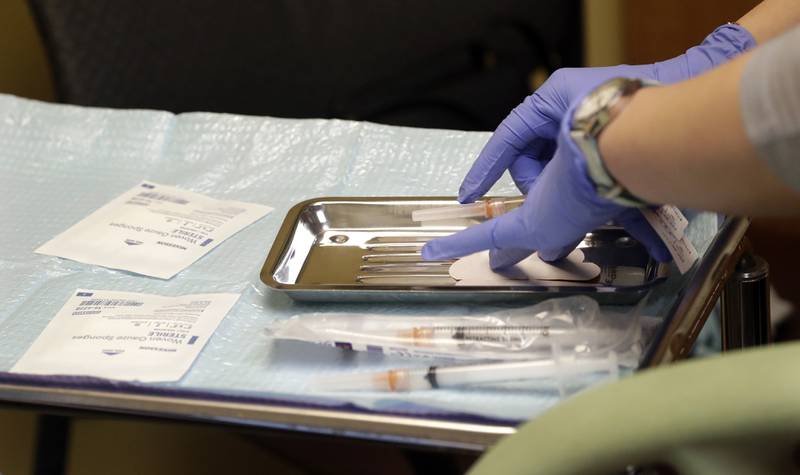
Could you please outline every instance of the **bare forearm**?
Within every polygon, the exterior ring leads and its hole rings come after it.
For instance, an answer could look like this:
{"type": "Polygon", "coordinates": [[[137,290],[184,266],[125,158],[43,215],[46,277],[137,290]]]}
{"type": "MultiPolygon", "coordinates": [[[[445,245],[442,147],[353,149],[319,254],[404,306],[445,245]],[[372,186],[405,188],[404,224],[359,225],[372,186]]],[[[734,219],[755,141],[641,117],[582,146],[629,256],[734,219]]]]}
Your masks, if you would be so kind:
{"type": "Polygon", "coordinates": [[[756,40],[758,44],[765,42],[777,36],[796,24],[800,23],[800,0],[764,0],[736,22],[750,32],[756,40]]]}
{"type": "Polygon", "coordinates": [[[729,213],[767,216],[800,214],[800,197],[771,172],[758,157],[744,130],[739,95],[740,79],[745,65],[752,54],[748,53],[725,65],[697,78],[673,85],[640,90],[617,118],[607,128],[600,137],[600,149],[610,173],[636,195],[653,203],[671,203],[681,206],[721,211],[729,213]]]}

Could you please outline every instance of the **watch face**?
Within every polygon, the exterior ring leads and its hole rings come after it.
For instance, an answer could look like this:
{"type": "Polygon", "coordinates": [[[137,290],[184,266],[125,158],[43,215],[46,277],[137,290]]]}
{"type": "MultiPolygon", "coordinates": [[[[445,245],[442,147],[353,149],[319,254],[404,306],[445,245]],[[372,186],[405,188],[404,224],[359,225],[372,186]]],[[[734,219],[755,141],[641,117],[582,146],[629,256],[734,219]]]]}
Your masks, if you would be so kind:
{"type": "Polygon", "coordinates": [[[608,107],[620,97],[622,90],[620,82],[625,80],[620,78],[616,78],[605,83],[587,95],[576,110],[574,117],[575,121],[585,121],[590,119],[597,113],[608,107]]]}

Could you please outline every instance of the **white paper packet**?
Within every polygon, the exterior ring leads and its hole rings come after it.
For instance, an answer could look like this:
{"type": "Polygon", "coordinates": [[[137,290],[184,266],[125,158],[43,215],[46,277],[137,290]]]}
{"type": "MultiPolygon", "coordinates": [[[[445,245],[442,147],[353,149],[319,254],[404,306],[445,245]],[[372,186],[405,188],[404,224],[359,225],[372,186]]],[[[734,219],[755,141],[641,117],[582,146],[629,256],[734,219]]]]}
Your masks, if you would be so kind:
{"type": "Polygon", "coordinates": [[[128,292],[78,289],[70,298],[10,371],[16,373],[55,375],[80,375],[122,380],[149,382],[178,381],[190,367],[221,321],[239,298],[239,294],[226,293],[200,294],[170,297],[128,292]]]}
{"type": "Polygon", "coordinates": [[[227,238],[266,215],[272,208],[258,204],[213,199],[190,191],[144,181],[121,195],[40,247],[35,252],[74,260],[80,262],[129,271],[148,276],[169,279],[214,248],[227,238]]]}
{"type": "Polygon", "coordinates": [[[678,207],[670,205],[663,205],[654,210],[646,207],[640,210],[647,221],[665,244],[681,274],[686,273],[699,258],[699,253],[684,232],[688,226],[688,221],[678,207]]]}

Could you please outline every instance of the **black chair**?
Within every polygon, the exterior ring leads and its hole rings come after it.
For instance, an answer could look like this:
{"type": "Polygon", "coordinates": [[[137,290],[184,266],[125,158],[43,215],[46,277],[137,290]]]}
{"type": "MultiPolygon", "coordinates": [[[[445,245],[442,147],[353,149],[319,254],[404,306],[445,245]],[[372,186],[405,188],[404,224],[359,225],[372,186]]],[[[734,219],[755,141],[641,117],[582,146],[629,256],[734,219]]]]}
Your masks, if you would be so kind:
{"type": "Polygon", "coordinates": [[[490,130],[531,90],[531,77],[544,77],[556,67],[581,64],[581,15],[579,1],[451,0],[329,0],[309,1],[287,0],[141,0],[137,1],[57,0],[29,0],[50,57],[59,101],[73,104],[125,108],[153,108],[180,112],[197,110],[291,117],[347,118],[402,125],[490,130]]]}

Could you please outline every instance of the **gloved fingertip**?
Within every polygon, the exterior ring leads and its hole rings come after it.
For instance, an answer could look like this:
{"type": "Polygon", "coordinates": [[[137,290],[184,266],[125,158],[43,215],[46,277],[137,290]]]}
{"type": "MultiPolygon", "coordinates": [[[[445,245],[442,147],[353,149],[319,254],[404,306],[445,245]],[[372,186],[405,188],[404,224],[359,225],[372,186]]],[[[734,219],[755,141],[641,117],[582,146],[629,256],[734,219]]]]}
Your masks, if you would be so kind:
{"type": "Polygon", "coordinates": [[[493,246],[492,234],[497,218],[472,226],[470,226],[454,234],[433,239],[426,243],[423,247],[421,253],[422,257],[427,260],[442,260],[455,258],[468,255],[473,253],[492,248],[493,246]]]}
{"type": "Polygon", "coordinates": [[[441,252],[438,248],[436,241],[430,241],[425,244],[422,248],[421,255],[424,260],[438,260],[442,259],[441,252]]]}
{"type": "Polygon", "coordinates": [[[470,203],[474,202],[480,195],[475,191],[473,187],[462,184],[459,189],[458,197],[458,201],[463,204],[470,203]]]}

